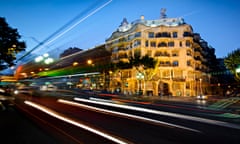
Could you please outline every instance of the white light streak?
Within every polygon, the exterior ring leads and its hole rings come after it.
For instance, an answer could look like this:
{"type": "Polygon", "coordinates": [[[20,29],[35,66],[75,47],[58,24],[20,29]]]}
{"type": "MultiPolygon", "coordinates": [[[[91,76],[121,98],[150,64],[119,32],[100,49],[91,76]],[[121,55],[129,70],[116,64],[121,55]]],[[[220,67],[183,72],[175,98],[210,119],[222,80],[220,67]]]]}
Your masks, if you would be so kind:
{"type": "Polygon", "coordinates": [[[66,33],[74,28],[89,17],[96,13],[106,6],[112,2],[112,0],[109,0],[109,1],[105,3],[101,6],[99,7],[89,14],[81,19],[73,25],[61,33],[51,40],[46,43],[45,45],[49,45],[49,44],[57,39],[66,33]]]}
{"type": "Polygon", "coordinates": [[[121,108],[126,109],[137,111],[150,113],[159,115],[163,115],[173,117],[189,120],[193,121],[197,121],[198,122],[210,124],[214,125],[227,127],[236,129],[240,129],[240,127],[239,125],[226,122],[215,120],[203,118],[199,117],[191,116],[180,114],[168,112],[161,111],[150,109],[143,108],[139,107],[124,105],[115,104],[111,103],[102,102],[89,100],[87,99],[78,98],[74,98],[74,100],[78,101],[91,103],[103,105],[108,106],[121,108]]]}
{"type": "Polygon", "coordinates": [[[117,115],[130,118],[137,119],[150,122],[158,124],[161,124],[172,127],[183,129],[190,131],[201,133],[200,131],[193,129],[178,125],[165,122],[161,121],[148,118],[147,118],[140,116],[129,114],[113,111],[104,109],[91,106],[70,101],[61,99],[58,99],[58,102],[66,104],[75,106],[82,107],[90,109],[101,112],[106,113],[114,114],[117,115]]]}
{"type": "Polygon", "coordinates": [[[48,114],[49,115],[66,122],[81,128],[96,134],[110,140],[119,144],[127,144],[127,143],[112,136],[95,129],[92,128],[86,125],[81,124],[75,121],[70,119],[70,118],[65,117],[50,109],[46,107],[35,103],[30,101],[24,101],[24,103],[48,114]]]}

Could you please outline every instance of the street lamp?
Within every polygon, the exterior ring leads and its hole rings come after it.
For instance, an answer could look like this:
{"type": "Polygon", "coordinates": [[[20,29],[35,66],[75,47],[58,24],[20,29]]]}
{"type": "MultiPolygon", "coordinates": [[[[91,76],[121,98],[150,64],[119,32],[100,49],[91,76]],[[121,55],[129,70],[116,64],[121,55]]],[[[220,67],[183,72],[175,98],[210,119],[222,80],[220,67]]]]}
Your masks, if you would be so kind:
{"type": "Polygon", "coordinates": [[[200,83],[200,96],[202,96],[202,78],[199,79],[200,83]]]}
{"type": "Polygon", "coordinates": [[[53,58],[49,57],[49,54],[47,53],[44,54],[39,56],[35,58],[35,62],[37,62],[38,63],[43,61],[45,64],[49,64],[53,62],[54,61],[53,58]]]}
{"type": "Polygon", "coordinates": [[[92,64],[92,60],[88,59],[90,60],[87,60],[87,64],[91,65],[92,64]]]}
{"type": "Polygon", "coordinates": [[[144,78],[144,74],[140,72],[138,72],[136,76],[137,80],[139,80],[139,93],[141,96],[142,93],[142,91],[141,86],[142,88],[141,80],[145,79],[144,78]]]}

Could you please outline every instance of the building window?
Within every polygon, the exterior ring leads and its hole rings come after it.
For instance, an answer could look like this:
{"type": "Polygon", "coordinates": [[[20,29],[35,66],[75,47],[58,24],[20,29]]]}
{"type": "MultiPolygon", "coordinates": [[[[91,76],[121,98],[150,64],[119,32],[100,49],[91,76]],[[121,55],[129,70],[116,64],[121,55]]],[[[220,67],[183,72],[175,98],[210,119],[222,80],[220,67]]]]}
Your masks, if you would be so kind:
{"type": "Polygon", "coordinates": [[[160,32],[155,35],[156,38],[161,37],[171,37],[171,34],[167,32],[161,32],[163,33],[160,32]]]}
{"type": "Polygon", "coordinates": [[[167,43],[163,42],[162,42],[158,44],[158,47],[167,47],[167,43]]]}
{"type": "Polygon", "coordinates": [[[148,34],[148,38],[154,38],[154,32],[149,32],[148,34]]]}
{"type": "Polygon", "coordinates": [[[135,39],[137,37],[141,37],[141,32],[136,32],[135,35],[135,39]]]}
{"type": "Polygon", "coordinates": [[[161,33],[159,32],[158,34],[157,32],[155,36],[156,38],[161,37],[161,33]]]}
{"type": "Polygon", "coordinates": [[[179,56],[179,53],[177,51],[173,51],[172,54],[173,57],[179,56]]]}
{"type": "Polygon", "coordinates": [[[193,36],[191,32],[184,32],[183,35],[183,37],[192,37],[193,36]]]}
{"type": "Polygon", "coordinates": [[[162,37],[171,37],[171,34],[167,32],[163,32],[162,35],[162,37]]]}
{"type": "Polygon", "coordinates": [[[148,47],[149,46],[148,42],[149,43],[147,39],[145,42],[145,47],[148,47]]]}
{"type": "Polygon", "coordinates": [[[156,51],[155,54],[155,56],[162,56],[163,55],[161,51],[156,51]]]}
{"type": "Polygon", "coordinates": [[[174,47],[174,42],[172,41],[170,42],[168,42],[168,46],[170,47],[174,47]]]}
{"type": "Polygon", "coordinates": [[[188,40],[186,40],[186,44],[185,42],[186,47],[190,47],[191,45],[190,41],[188,40]]]}
{"type": "Polygon", "coordinates": [[[169,57],[171,55],[165,51],[162,55],[163,56],[169,57]]]}
{"type": "Polygon", "coordinates": [[[128,41],[130,41],[135,37],[133,35],[128,35],[128,41]]]}
{"type": "Polygon", "coordinates": [[[132,47],[136,47],[141,45],[141,41],[140,40],[136,40],[135,42],[134,40],[134,46],[132,47]]]}
{"type": "Polygon", "coordinates": [[[173,38],[177,38],[178,37],[178,33],[177,32],[173,32],[172,36],[173,34],[173,38]]]}
{"type": "Polygon", "coordinates": [[[178,61],[173,61],[173,66],[175,66],[175,67],[179,65],[178,61]]]}
{"type": "Polygon", "coordinates": [[[166,61],[165,64],[166,66],[170,66],[170,64],[171,66],[170,61],[166,61]]]}
{"type": "Polygon", "coordinates": [[[187,62],[187,66],[191,66],[191,61],[189,59],[187,62]]]}
{"type": "Polygon", "coordinates": [[[150,46],[152,47],[156,47],[156,42],[150,42],[150,46]]]}
{"type": "Polygon", "coordinates": [[[191,51],[189,50],[187,50],[187,56],[192,56],[191,51]]]}
{"type": "Polygon", "coordinates": [[[180,40],[179,45],[181,48],[182,46],[182,42],[180,40]]]}

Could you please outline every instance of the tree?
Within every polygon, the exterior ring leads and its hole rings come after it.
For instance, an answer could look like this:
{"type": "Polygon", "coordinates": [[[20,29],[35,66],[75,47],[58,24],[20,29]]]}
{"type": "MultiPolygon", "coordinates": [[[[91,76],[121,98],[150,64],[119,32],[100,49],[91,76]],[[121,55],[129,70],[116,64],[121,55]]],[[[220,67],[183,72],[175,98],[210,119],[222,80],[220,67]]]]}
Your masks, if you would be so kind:
{"type": "Polygon", "coordinates": [[[129,62],[118,61],[120,62],[116,63],[116,67],[120,69],[125,69],[136,68],[137,71],[144,74],[145,80],[151,80],[153,76],[154,74],[155,76],[154,69],[155,71],[157,61],[153,58],[148,56],[149,55],[146,55],[142,57],[138,56],[132,57],[129,58],[129,62]]]}
{"type": "Polygon", "coordinates": [[[237,81],[240,81],[240,75],[238,71],[237,73],[237,69],[239,69],[240,67],[240,48],[237,49],[228,54],[226,58],[224,59],[224,63],[225,65],[235,77],[237,81]]]}
{"type": "Polygon", "coordinates": [[[24,42],[19,41],[19,40],[21,37],[18,33],[17,29],[14,29],[10,27],[3,17],[0,17],[0,70],[2,70],[12,66],[15,64],[14,60],[16,60],[16,54],[20,52],[25,50],[26,47],[24,42]]]}

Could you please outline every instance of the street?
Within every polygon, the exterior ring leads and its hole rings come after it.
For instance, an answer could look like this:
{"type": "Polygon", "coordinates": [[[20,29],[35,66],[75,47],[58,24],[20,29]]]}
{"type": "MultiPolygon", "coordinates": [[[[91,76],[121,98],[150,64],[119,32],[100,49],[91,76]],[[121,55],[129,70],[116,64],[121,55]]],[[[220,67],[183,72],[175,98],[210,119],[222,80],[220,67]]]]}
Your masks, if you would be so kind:
{"type": "Polygon", "coordinates": [[[16,96],[14,101],[14,105],[8,106],[5,110],[1,111],[1,134],[3,137],[2,141],[9,144],[22,143],[20,144],[37,143],[44,143],[73,144],[86,143],[90,144],[101,143],[135,143],[139,144],[160,143],[213,143],[217,142],[222,143],[238,143],[240,139],[238,138],[240,132],[239,125],[193,116],[193,115],[206,112],[187,107],[182,104],[180,106],[170,102],[166,103],[159,102],[155,105],[138,102],[126,102],[119,100],[115,97],[111,101],[111,98],[105,99],[84,95],[84,99],[80,96],[83,94],[75,95],[69,95],[64,97],[64,94],[56,96],[48,96],[47,93],[43,96],[30,96],[23,94],[16,96]],[[185,116],[184,112],[190,114],[185,116]]]}
{"type": "Polygon", "coordinates": [[[46,131],[41,128],[35,123],[27,117],[21,112],[17,111],[15,107],[11,106],[4,109],[6,110],[0,111],[0,130],[1,140],[0,138],[1,143],[8,144],[18,144],[16,143],[23,144],[56,144],[60,142],[52,136],[46,131]]]}

